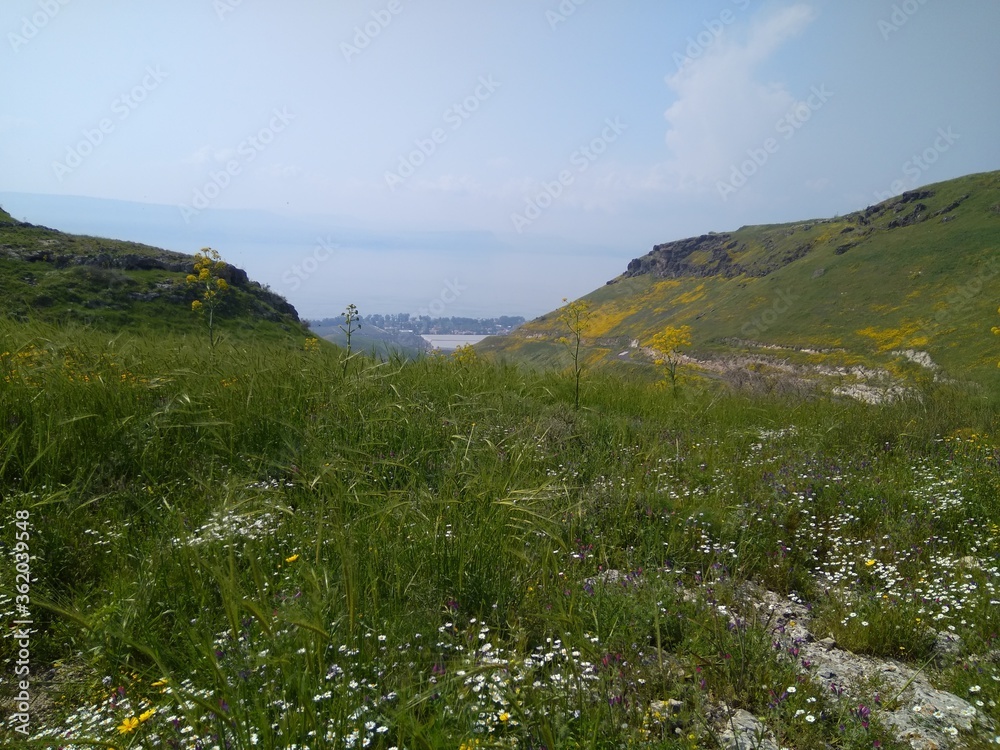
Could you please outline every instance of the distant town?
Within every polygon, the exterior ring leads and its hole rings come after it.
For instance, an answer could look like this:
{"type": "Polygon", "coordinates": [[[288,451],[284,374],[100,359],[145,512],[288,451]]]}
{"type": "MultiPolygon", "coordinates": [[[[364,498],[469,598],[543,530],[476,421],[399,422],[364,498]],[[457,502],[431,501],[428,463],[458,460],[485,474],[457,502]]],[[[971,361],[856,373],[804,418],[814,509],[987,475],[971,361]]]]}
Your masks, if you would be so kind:
{"type": "MultiPolygon", "coordinates": [[[[526,321],[523,316],[502,316],[494,318],[480,318],[454,317],[432,318],[428,316],[415,316],[408,313],[378,314],[368,315],[361,318],[362,330],[366,326],[392,334],[441,335],[506,335],[526,321]]],[[[343,316],[307,321],[308,325],[314,329],[335,328],[343,324],[343,316]]]]}
{"type": "MultiPolygon", "coordinates": [[[[392,314],[376,314],[364,316],[353,324],[352,343],[359,349],[376,351],[384,356],[394,352],[411,358],[432,350],[452,351],[459,347],[477,343],[488,336],[506,335],[525,322],[525,318],[518,316],[502,316],[494,318],[479,318],[457,317],[434,318],[406,313],[392,314]]],[[[311,330],[318,336],[341,345],[346,343],[344,319],[342,315],[334,318],[306,321],[311,330]]]]}

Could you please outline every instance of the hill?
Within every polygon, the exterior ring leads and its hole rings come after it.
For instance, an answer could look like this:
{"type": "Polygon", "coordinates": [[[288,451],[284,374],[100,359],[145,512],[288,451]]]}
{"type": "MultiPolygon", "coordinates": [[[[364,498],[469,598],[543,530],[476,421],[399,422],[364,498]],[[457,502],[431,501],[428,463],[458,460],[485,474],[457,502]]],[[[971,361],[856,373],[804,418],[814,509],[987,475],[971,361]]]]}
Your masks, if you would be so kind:
{"type": "MultiPolygon", "coordinates": [[[[387,359],[397,355],[407,359],[413,359],[430,350],[430,346],[418,335],[412,333],[404,334],[389,331],[362,320],[361,328],[352,333],[351,345],[353,350],[371,353],[378,358],[387,359]]],[[[343,320],[325,319],[318,322],[311,322],[310,330],[317,336],[341,347],[346,347],[347,339],[341,327],[343,320]]]]}
{"type": "MultiPolygon", "coordinates": [[[[193,271],[194,257],[137,243],[64,233],[53,229],[15,220],[0,208],[0,290],[9,318],[59,323],[76,322],[102,329],[118,329],[125,326],[162,331],[194,331],[204,325],[190,312],[195,293],[185,282],[185,277],[193,271]]],[[[223,297],[218,312],[223,330],[282,337],[290,333],[306,335],[295,308],[278,295],[248,277],[244,270],[228,264],[222,273],[232,292],[223,297]]]]}
{"type": "MultiPolygon", "coordinates": [[[[590,364],[648,362],[653,353],[645,349],[653,336],[667,326],[691,326],[693,358],[709,369],[724,370],[727,363],[843,373],[843,368],[865,366],[896,374],[917,362],[926,369],[984,381],[994,377],[1000,349],[989,330],[1000,322],[994,290],[1000,267],[1000,171],[972,175],[912,191],[846,216],[777,225],[745,226],[733,232],[714,233],[662,244],[629,263],[624,273],[583,298],[593,306],[585,341],[590,364]]],[[[518,360],[547,365],[565,362],[565,351],[555,340],[565,333],[554,312],[527,323],[506,339],[488,339],[479,348],[518,360]]]]}

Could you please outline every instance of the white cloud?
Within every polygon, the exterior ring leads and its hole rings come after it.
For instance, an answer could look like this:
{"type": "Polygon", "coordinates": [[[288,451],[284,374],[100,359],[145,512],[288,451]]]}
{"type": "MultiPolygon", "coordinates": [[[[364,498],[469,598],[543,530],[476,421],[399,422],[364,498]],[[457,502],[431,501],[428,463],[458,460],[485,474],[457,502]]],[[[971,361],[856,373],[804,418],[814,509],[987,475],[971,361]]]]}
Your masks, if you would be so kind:
{"type": "Polygon", "coordinates": [[[742,39],[734,39],[740,27],[731,26],[699,57],[690,61],[665,81],[678,97],[664,114],[670,126],[665,140],[673,155],[668,165],[678,188],[704,189],[726,175],[732,164],[774,131],[775,123],[797,102],[784,83],[758,81],[757,68],[774,54],[783,43],[801,33],[817,16],[810,5],[799,3],[782,9],[751,23],[742,39]]]}

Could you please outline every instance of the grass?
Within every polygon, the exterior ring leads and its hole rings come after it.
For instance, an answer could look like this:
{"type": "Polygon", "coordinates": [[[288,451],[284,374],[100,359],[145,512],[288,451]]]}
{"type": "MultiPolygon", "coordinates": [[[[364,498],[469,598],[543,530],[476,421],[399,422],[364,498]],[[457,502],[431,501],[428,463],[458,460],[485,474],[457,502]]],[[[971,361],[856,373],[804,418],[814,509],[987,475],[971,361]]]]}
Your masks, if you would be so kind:
{"type": "MultiPolygon", "coordinates": [[[[807,601],[824,632],[856,652],[926,664],[938,632],[960,636],[962,651],[928,666],[937,685],[979,702],[981,712],[1000,722],[1000,669],[987,659],[1000,630],[997,404],[981,396],[937,384],[916,397],[877,407],[843,400],[746,397],[688,383],[676,398],[646,379],[587,371],[577,412],[570,377],[486,362],[473,354],[380,362],[322,344],[229,338],[210,350],[206,336],[135,336],[36,324],[1,323],[0,369],[0,554],[15,554],[19,515],[29,517],[32,712],[29,741],[8,720],[0,736],[10,746],[410,748],[714,747],[716,730],[702,718],[723,703],[753,711],[786,747],[899,748],[885,727],[816,686],[798,657],[774,646],[773,622],[752,611],[744,594],[747,582],[807,601]]],[[[0,611],[8,622],[16,618],[16,565],[0,568],[0,611]]],[[[13,698],[17,642],[0,640],[0,692],[13,698]]]]}
{"type": "MultiPolygon", "coordinates": [[[[926,351],[949,377],[974,380],[996,388],[998,353],[989,329],[997,323],[996,298],[989,293],[1000,269],[995,260],[1000,230],[1000,173],[990,171],[925,187],[932,195],[911,201],[905,195],[847,216],[778,225],[749,226],[701,240],[718,245],[731,268],[713,272],[694,262],[659,279],[651,273],[619,278],[583,297],[592,304],[592,320],[585,339],[605,363],[618,363],[620,353],[636,340],[644,347],[665,327],[691,325],[694,356],[717,358],[746,355],[748,345],[753,353],[781,360],[797,357],[796,349],[818,350],[811,363],[838,366],[850,363],[882,368],[894,374],[906,363],[895,352],[906,350],[926,351]],[[915,223],[892,226],[912,213],[917,205],[923,206],[915,223]]],[[[551,312],[521,327],[513,336],[492,339],[485,346],[514,359],[548,367],[563,366],[566,357],[555,340],[567,332],[551,312]]]]}
{"type": "MultiPolygon", "coordinates": [[[[17,320],[85,326],[111,332],[141,328],[155,335],[186,332],[193,333],[204,328],[204,322],[191,314],[191,304],[197,295],[185,282],[185,275],[193,270],[194,257],[137,243],[72,234],[17,221],[0,209],[0,291],[5,301],[5,316],[17,320]]],[[[280,340],[296,334],[306,334],[289,303],[266,287],[241,277],[220,302],[218,313],[222,324],[235,334],[280,340]]]]}

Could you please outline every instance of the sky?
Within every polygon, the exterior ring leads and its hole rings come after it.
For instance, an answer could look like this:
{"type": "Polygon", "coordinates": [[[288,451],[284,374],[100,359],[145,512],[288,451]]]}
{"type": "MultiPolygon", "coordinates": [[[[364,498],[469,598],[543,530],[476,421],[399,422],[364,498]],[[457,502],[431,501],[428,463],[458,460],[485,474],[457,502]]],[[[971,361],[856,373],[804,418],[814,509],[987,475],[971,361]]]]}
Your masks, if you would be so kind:
{"type": "Polygon", "coordinates": [[[144,0],[3,0],[0,23],[0,205],[20,219],[71,231],[145,242],[190,254],[208,245],[292,302],[305,318],[333,317],[353,302],[363,312],[534,317],[606,283],[658,243],[749,224],[798,221],[852,212],[909,189],[971,173],[1000,169],[999,0],[421,0],[144,0]]]}

